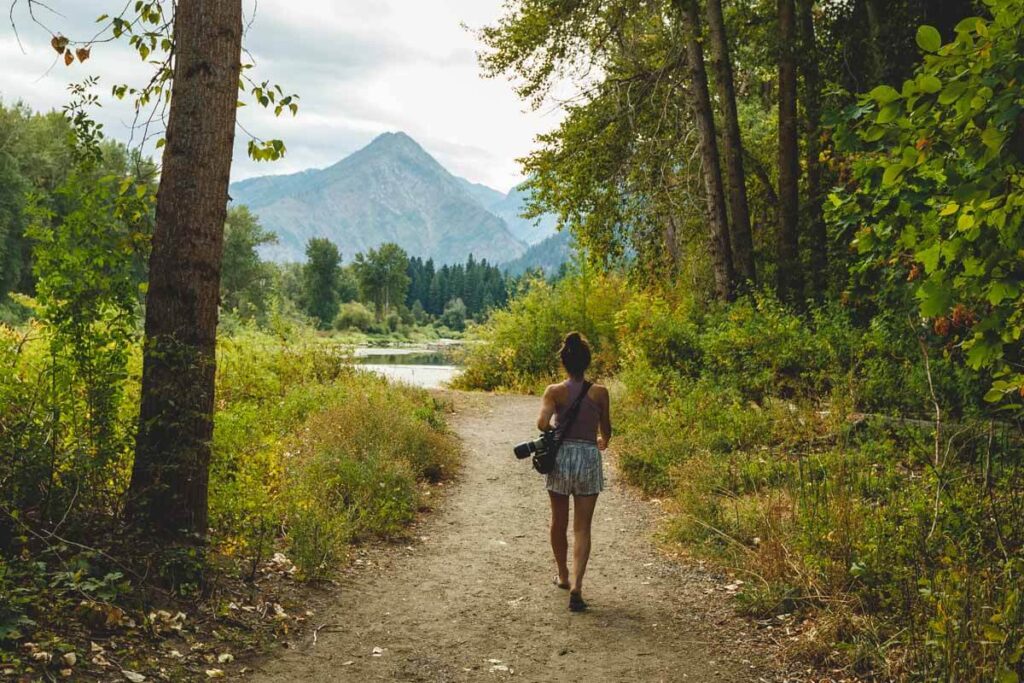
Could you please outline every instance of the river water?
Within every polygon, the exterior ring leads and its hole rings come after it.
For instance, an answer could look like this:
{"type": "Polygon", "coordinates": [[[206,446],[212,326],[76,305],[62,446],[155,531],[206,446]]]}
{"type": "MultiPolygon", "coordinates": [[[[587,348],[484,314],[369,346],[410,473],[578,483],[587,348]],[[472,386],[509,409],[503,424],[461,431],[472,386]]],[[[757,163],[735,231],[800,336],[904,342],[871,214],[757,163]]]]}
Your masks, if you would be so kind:
{"type": "Polygon", "coordinates": [[[354,350],[355,362],[362,368],[382,375],[392,380],[430,389],[445,387],[461,370],[453,363],[451,353],[443,348],[410,347],[404,348],[361,347],[354,350]]]}

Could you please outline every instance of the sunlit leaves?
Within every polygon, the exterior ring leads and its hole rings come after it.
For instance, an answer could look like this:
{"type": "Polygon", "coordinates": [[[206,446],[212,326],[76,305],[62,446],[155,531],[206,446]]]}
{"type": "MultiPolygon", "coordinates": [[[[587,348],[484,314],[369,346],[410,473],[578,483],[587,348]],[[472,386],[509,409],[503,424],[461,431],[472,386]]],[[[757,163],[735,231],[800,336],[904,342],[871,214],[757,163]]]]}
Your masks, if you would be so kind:
{"type": "Polygon", "coordinates": [[[283,141],[278,139],[268,140],[262,140],[250,139],[248,146],[248,154],[254,161],[275,161],[283,157],[286,151],[285,145],[283,141]]]}
{"type": "Polygon", "coordinates": [[[916,38],[918,46],[923,50],[927,52],[937,52],[942,45],[942,41],[941,36],[938,30],[932,26],[924,25],[919,28],[917,34],[916,38]]]}
{"type": "Polygon", "coordinates": [[[880,85],[875,88],[869,93],[869,97],[881,105],[885,105],[901,98],[901,94],[892,87],[888,85],[880,85]]]}

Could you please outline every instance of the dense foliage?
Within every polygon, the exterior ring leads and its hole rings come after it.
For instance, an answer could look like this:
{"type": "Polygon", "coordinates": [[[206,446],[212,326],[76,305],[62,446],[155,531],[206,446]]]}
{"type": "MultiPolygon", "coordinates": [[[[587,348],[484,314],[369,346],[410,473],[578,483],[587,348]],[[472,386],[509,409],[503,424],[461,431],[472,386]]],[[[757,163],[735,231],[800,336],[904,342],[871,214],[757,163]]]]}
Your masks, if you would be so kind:
{"type": "Polygon", "coordinates": [[[925,358],[902,320],[879,317],[866,329],[852,324],[848,311],[828,306],[802,318],[769,297],[757,297],[715,311],[653,299],[628,307],[620,317],[624,342],[622,415],[626,433],[617,461],[626,477],[653,495],[671,495],[676,516],[669,534],[694,549],[736,568],[744,583],[739,595],[743,607],[755,615],[817,614],[816,627],[794,642],[794,653],[822,664],[889,679],[1004,680],[1019,667],[1024,618],[1018,596],[1024,536],[1014,520],[1022,513],[1021,433],[1013,426],[984,420],[983,385],[954,359],[925,358]],[[961,417],[957,423],[934,422],[932,399],[961,417]]]}
{"type": "Polygon", "coordinates": [[[1019,50],[1024,3],[1010,1],[993,3],[992,18],[969,17],[957,24],[954,41],[943,45],[940,33],[932,26],[922,26],[916,37],[926,56],[921,69],[898,90],[882,84],[844,111],[843,141],[855,157],[849,188],[832,195],[834,221],[851,236],[863,261],[857,271],[876,288],[879,276],[886,280],[886,295],[897,296],[904,288],[918,301],[919,312],[974,369],[995,369],[999,378],[990,397],[994,402],[1024,387],[1020,339],[1024,331],[1023,282],[1024,278],[1021,173],[1024,162],[1024,133],[1021,102],[1024,61],[1019,50]]]}
{"type": "Polygon", "coordinates": [[[692,2],[546,3],[518,0],[484,33],[486,70],[515,77],[520,95],[540,105],[568,74],[582,84],[559,127],[541,136],[539,148],[526,159],[536,212],[554,211],[603,274],[571,277],[552,288],[526,287],[480,331],[462,382],[481,388],[534,389],[556,377],[558,336],[575,327],[581,289],[599,293],[604,326],[585,330],[604,355],[596,374],[611,378],[617,426],[616,464],[626,479],[667,503],[670,538],[734,571],[742,607],[793,628],[792,653],[849,677],[873,680],[1018,681],[1024,674],[1024,537],[1016,521],[1022,512],[1021,349],[1022,288],[1019,189],[1021,177],[1021,36],[1024,6],[1019,0],[973,2],[692,2]],[[756,277],[738,281],[743,201],[751,219],[756,277]],[[742,140],[730,139],[730,90],[736,99],[742,140]],[[732,172],[738,144],[747,178],[732,172]],[[733,249],[722,251],[723,224],[733,249]]]}
{"type": "Polygon", "coordinates": [[[451,475],[458,449],[444,427],[442,406],[424,391],[390,386],[381,378],[353,370],[341,353],[300,328],[284,339],[249,330],[221,339],[218,351],[218,400],[210,482],[211,551],[204,557],[184,552],[167,554],[120,529],[119,516],[130,469],[141,357],[137,342],[118,346],[127,366],[113,369],[109,363],[85,378],[55,345],[59,332],[39,321],[22,330],[0,329],[0,452],[13,455],[0,461],[0,659],[5,665],[28,666],[39,676],[48,666],[22,658],[12,645],[29,639],[44,648],[88,652],[88,640],[119,627],[92,622],[90,604],[127,614],[143,624],[143,611],[192,609],[163,594],[146,594],[152,585],[170,586],[177,595],[195,595],[213,580],[252,579],[278,551],[287,554],[302,579],[330,577],[353,540],[399,536],[418,509],[427,484],[451,475]],[[91,427],[91,403],[99,390],[112,402],[103,435],[91,427]]]}
{"type": "Polygon", "coordinates": [[[432,259],[410,258],[407,273],[410,279],[405,302],[413,310],[417,304],[429,315],[442,315],[448,302],[460,298],[465,305],[467,315],[477,320],[495,308],[500,308],[507,302],[509,289],[514,285],[497,266],[489,264],[486,259],[477,261],[471,255],[464,264],[447,264],[436,268],[432,259]]]}
{"type": "Polygon", "coordinates": [[[600,376],[608,376],[615,370],[617,354],[615,315],[631,296],[620,278],[595,278],[585,265],[581,274],[551,283],[539,277],[526,279],[507,308],[494,312],[486,322],[474,330],[463,359],[465,369],[455,381],[457,386],[474,389],[532,391],[543,388],[545,383],[556,380],[560,371],[556,352],[568,329],[581,331],[594,345],[593,372],[600,376]]]}

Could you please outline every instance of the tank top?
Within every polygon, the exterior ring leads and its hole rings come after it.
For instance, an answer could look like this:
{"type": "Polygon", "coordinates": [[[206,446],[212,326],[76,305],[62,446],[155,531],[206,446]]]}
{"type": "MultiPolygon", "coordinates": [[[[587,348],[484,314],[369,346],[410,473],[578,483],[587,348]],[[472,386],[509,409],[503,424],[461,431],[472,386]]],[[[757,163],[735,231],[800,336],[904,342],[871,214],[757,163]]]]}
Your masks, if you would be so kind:
{"type": "MultiPolygon", "coordinates": [[[[601,415],[600,406],[587,395],[581,402],[579,411],[568,433],[564,435],[565,439],[584,441],[596,443],[598,427],[601,415]]],[[[557,410],[557,424],[561,424],[583,387],[583,382],[570,379],[564,383],[568,388],[568,401],[557,410]]]]}

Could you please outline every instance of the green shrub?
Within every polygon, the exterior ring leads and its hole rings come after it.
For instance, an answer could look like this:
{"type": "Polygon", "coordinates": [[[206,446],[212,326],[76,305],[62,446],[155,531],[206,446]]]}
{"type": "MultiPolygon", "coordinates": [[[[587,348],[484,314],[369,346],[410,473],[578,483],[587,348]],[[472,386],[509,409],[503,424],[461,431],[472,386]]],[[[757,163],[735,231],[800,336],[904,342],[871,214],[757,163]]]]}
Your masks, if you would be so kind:
{"type": "Polygon", "coordinates": [[[553,285],[540,278],[528,280],[506,309],[496,311],[489,320],[472,331],[464,360],[464,371],[454,383],[461,388],[491,390],[499,389],[535,391],[562,375],[557,353],[566,333],[575,330],[583,333],[593,345],[594,355],[590,374],[596,377],[611,375],[618,359],[616,317],[631,296],[623,280],[616,276],[565,277],[553,285]]]}
{"type": "Polygon", "coordinates": [[[1024,615],[1021,599],[1024,530],[1014,522],[1024,511],[1020,432],[999,423],[969,421],[984,416],[982,394],[987,384],[935,348],[925,332],[880,314],[861,328],[842,307],[832,306],[797,315],[763,295],[705,309],[637,295],[619,316],[623,395],[616,400],[617,462],[625,478],[648,493],[671,499],[670,537],[748,578],[740,597],[743,609],[760,616],[799,611],[814,618],[819,627],[793,648],[822,665],[847,668],[887,680],[997,680],[1020,674],[1024,615]],[[933,397],[941,405],[943,420],[965,420],[944,426],[937,442],[929,421],[934,419],[933,397]],[[856,411],[882,414],[851,423],[846,418],[856,411]]]}
{"type": "MultiPolygon", "coordinates": [[[[618,370],[614,406],[617,464],[626,480],[670,502],[669,536],[696,552],[729,566],[748,579],[740,596],[742,608],[758,616],[802,612],[819,626],[793,648],[818,663],[891,680],[1014,680],[1021,674],[1024,627],[1021,568],[1024,561],[1024,531],[1012,521],[1024,514],[1020,434],[991,421],[982,397],[990,382],[965,368],[934,331],[894,313],[870,313],[832,303],[799,313],[780,304],[770,293],[754,293],[724,306],[633,291],[626,297],[615,291],[603,320],[615,324],[589,333],[602,354],[597,369],[618,370]],[[945,424],[937,442],[930,426],[938,402],[945,424]]],[[[556,351],[567,321],[557,311],[571,310],[581,279],[571,277],[561,284],[532,283],[472,336],[464,387],[534,389],[558,375],[556,351]]]]}
{"type": "Polygon", "coordinates": [[[363,332],[368,332],[373,329],[375,321],[374,313],[362,303],[353,301],[341,304],[337,315],[334,320],[333,325],[336,330],[343,331],[353,329],[363,332]]]}
{"type": "Polygon", "coordinates": [[[461,298],[454,298],[447,303],[439,320],[444,326],[457,331],[461,331],[465,329],[467,310],[466,306],[461,298]]]}
{"type": "Polygon", "coordinates": [[[277,529],[285,528],[284,542],[304,577],[315,580],[329,575],[343,558],[348,543],[372,537],[399,536],[419,507],[418,483],[439,481],[453,474],[459,452],[441,413],[443,407],[424,390],[391,385],[377,375],[356,371],[324,341],[309,336],[283,344],[258,333],[220,342],[225,361],[218,370],[223,406],[217,414],[211,475],[211,523],[218,535],[218,543],[239,558],[250,573],[274,550],[277,529]]]}

